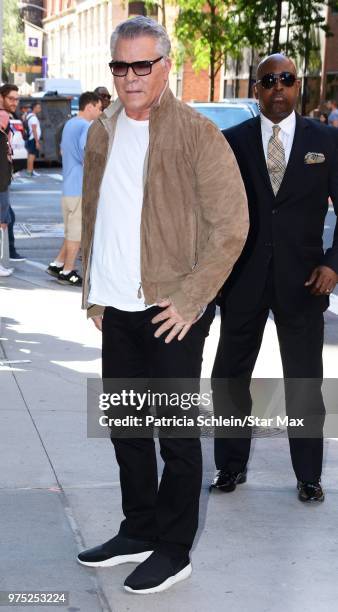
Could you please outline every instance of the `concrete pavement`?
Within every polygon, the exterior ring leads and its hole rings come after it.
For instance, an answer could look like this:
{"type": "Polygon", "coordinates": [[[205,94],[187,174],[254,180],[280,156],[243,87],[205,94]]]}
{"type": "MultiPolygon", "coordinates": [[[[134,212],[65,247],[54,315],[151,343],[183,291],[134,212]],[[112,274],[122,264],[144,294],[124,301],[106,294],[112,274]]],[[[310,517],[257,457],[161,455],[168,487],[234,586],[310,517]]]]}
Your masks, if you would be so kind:
{"type": "MultiPolygon", "coordinates": [[[[36,266],[20,263],[13,276],[0,281],[1,326],[0,383],[0,509],[0,590],[69,590],[70,596],[69,611],[166,612],[172,609],[184,612],[210,611],[215,612],[336,612],[338,591],[338,469],[338,439],[326,440],[324,482],[327,496],[324,504],[313,506],[302,505],[297,499],[287,440],[279,436],[254,440],[248,483],[228,495],[207,493],[214,469],[211,439],[203,439],[204,469],[200,527],[192,557],[194,568],[193,577],[164,594],[144,597],[127,594],[122,588],[123,581],[132,569],[132,565],[96,571],[79,566],[74,559],[78,550],[104,541],[116,533],[121,517],[118,472],[110,442],[104,439],[87,439],[86,434],[86,378],[100,375],[100,335],[80,311],[80,290],[61,287],[36,266]]],[[[269,321],[256,375],[280,376],[280,363],[273,323],[269,321]]],[[[332,310],[328,315],[325,367],[328,376],[332,376],[337,364],[337,314],[332,310]]],[[[209,375],[216,345],[218,321],[215,321],[205,350],[204,375],[209,375]]]]}

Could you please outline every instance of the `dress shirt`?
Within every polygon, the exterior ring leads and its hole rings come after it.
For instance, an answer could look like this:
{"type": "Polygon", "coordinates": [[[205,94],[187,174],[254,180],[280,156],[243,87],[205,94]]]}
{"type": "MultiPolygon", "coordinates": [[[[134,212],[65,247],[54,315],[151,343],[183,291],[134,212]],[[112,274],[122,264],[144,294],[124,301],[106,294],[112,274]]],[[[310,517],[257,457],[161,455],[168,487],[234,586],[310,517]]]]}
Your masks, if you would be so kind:
{"type": "Polygon", "coordinates": [[[281,129],[278,136],[284,146],[286,164],[288,163],[292,147],[296,124],[296,118],[295,111],[294,111],[280,122],[275,124],[269,119],[261,113],[260,117],[261,121],[261,129],[263,146],[265,158],[267,160],[268,143],[273,133],[273,125],[279,125],[281,129]]]}

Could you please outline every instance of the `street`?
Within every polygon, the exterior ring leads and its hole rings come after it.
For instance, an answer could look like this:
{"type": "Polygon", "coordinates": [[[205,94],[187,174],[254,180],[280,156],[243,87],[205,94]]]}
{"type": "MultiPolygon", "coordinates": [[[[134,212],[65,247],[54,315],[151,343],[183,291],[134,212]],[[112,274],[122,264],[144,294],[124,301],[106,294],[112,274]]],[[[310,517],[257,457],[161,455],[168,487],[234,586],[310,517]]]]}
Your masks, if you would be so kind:
{"type": "MultiPolygon", "coordinates": [[[[16,235],[17,250],[22,254],[33,264],[38,264],[37,268],[43,270],[56,255],[62,242],[63,228],[60,201],[62,191],[62,176],[60,168],[38,168],[40,176],[32,179],[25,177],[25,172],[19,172],[12,184],[11,191],[11,197],[17,220],[16,235]]],[[[279,352],[275,345],[277,338],[273,321],[269,319],[267,326],[262,347],[255,369],[254,376],[261,378],[280,377],[282,373],[279,352]]],[[[331,297],[331,304],[326,316],[326,344],[324,352],[324,376],[329,377],[334,377],[338,374],[335,360],[338,355],[332,348],[338,340],[338,330],[336,324],[338,317],[338,285],[331,297]]],[[[206,345],[203,369],[203,377],[210,375],[217,344],[219,324],[217,319],[214,323],[206,345]]],[[[325,223],[324,242],[325,249],[331,244],[336,218],[331,206],[325,223]]],[[[27,264],[17,265],[16,274],[26,279],[27,264]]],[[[58,288],[56,282],[50,277],[42,275],[43,280],[49,287],[58,288]]],[[[36,274],[40,283],[41,275],[36,274]]]]}
{"type": "MultiPolygon", "coordinates": [[[[11,186],[11,201],[17,217],[16,244],[18,252],[27,258],[27,262],[16,264],[13,276],[0,279],[0,442],[0,524],[1,542],[0,565],[0,590],[23,591],[70,591],[68,611],[73,612],[167,612],[172,609],[188,612],[244,612],[317,612],[318,608],[326,612],[336,612],[338,592],[337,520],[338,516],[338,434],[325,441],[324,486],[327,498],[323,504],[308,506],[297,501],[296,484],[284,431],[256,432],[247,482],[231,494],[209,494],[208,488],[214,473],[212,438],[203,438],[204,468],[200,525],[192,556],[194,570],[192,578],[161,595],[138,597],[126,593],[121,586],[134,565],[95,570],[82,567],[74,560],[78,551],[110,539],[117,531],[122,517],[118,470],[110,440],[87,438],[86,391],[87,378],[100,376],[100,334],[80,309],[81,289],[62,286],[45,273],[45,268],[56,255],[62,240],[62,221],[60,205],[62,179],[60,168],[39,169],[40,176],[29,179],[19,172],[11,186]]],[[[338,292],[336,287],[325,321],[324,373],[327,378],[337,378],[338,348],[338,292]]],[[[282,372],[274,323],[271,317],[266,327],[263,343],[254,374],[258,378],[281,378],[282,372]]],[[[218,339],[219,319],[217,315],[206,343],[202,376],[210,376],[218,339]]],[[[335,222],[335,214],[330,209],[325,226],[325,245],[330,244],[335,222]]],[[[30,606],[31,610],[43,610],[42,606],[30,606]]]]}

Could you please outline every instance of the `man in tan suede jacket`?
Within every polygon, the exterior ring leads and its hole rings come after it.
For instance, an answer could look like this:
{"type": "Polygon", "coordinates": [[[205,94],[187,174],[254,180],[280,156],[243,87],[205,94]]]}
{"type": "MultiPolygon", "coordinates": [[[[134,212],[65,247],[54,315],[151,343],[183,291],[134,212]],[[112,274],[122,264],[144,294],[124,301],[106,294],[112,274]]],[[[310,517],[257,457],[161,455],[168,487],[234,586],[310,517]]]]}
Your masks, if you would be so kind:
{"type": "MultiPolygon", "coordinates": [[[[244,246],[248,230],[248,212],[245,191],[235,157],[222,135],[212,123],[175,98],[168,87],[170,43],[166,31],[156,22],[146,17],[136,17],[120,24],[113,33],[111,41],[112,61],[110,65],[119,99],[107,109],[89,130],[85,159],[83,190],[83,225],[82,242],[84,271],[83,306],[102,333],[103,379],[167,379],[179,393],[182,379],[199,381],[204,343],[215,312],[214,298],[231,271],[244,246]]],[[[159,487],[153,435],[144,435],[140,438],[111,435],[120,471],[122,506],[125,517],[116,536],[105,543],[80,553],[79,562],[90,567],[111,566],[131,561],[142,562],[125,580],[125,589],[137,593],[159,592],[188,577],[191,571],[189,554],[197,528],[202,466],[199,435],[190,437],[183,428],[180,435],[159,438],[164,470],[159,487]]]]}

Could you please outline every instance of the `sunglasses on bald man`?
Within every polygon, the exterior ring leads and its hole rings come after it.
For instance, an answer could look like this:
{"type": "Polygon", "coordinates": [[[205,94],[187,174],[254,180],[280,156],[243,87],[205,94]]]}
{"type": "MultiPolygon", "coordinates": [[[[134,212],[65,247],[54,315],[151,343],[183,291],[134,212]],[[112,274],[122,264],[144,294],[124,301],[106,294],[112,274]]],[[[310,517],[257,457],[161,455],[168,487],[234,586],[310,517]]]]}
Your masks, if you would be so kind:
{"type": "Polygon", "coordinates": [[[268,73],[264,74],[262,78],[256,81],[256,84],[260,84],[265,89],[272,89],[279,81],[283,85],[287,87],[292,87],[295,83],[296,77],[292,72],[284,71],[280,73],[268,73]]]}

